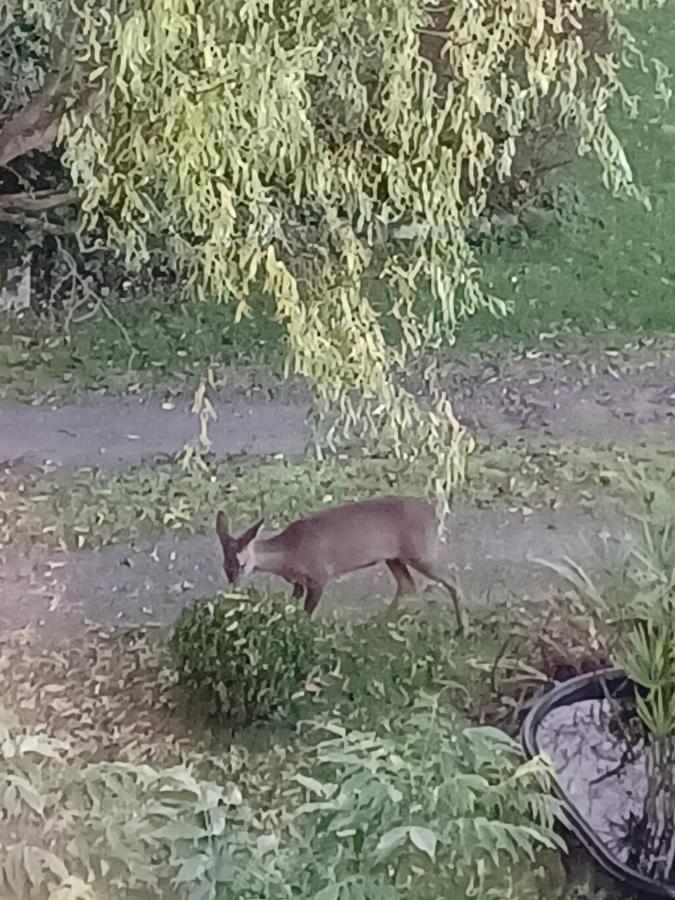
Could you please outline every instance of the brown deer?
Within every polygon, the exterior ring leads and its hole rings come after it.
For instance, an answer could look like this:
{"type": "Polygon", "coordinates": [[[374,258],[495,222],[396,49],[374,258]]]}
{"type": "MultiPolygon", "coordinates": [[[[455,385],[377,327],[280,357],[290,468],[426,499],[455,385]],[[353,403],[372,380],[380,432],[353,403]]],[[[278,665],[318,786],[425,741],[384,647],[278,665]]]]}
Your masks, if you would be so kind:
{"type": "Polygon", "coordinates": [[[257,570],[278,575],[293,585],[293,599],[300,599],[304,595],[304,609],[310,616],[316,607],[326,584],[330,579],[385,561],[398,586],[391,606],[397,606],[399,598],[416,590],[410,568],[445,586],[451,595],[460,628],[463,623],[458,589],[439,571],[437,560],[439,555],[438,522],[430,504],[419,498],[389,496],[332,507],[293,522],[281,533],[268,539],[257,537],[264,520],[259,521],[238,537],[231,536],[228,532],[223,511],[217,513],[216,528],[224,554],[224,570],[230,583],[235,584],[241,571],[247,575],[257,570]]]}

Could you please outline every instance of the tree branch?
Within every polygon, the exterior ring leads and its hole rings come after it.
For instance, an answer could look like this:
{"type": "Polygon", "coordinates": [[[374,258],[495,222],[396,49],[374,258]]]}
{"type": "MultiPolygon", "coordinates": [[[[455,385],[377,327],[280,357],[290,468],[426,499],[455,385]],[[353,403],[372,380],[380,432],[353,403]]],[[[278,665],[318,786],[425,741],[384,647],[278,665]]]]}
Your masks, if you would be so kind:
{"type": "Polygon", "coordinates": [[[0,210],[7,209],[21,209],[31,211],[42,211],[56,207],[75,203],[79,198],[77,191],[72,191],[56,193],[51,190],[41,190],[33,192],[26,192],[0,195],[0,210]]]}
{"type": "Polygon", "coordinates": [[[71,230],[64,226],[50,222],[45,219],[33,217],[20,213],[9,212],[0,208],[0,222],[3,222],[20,227],[26,227],[33,228],[54,234],[61,234],[66,233],[71,230]]]}
{"type": "Polygon", "coordinates": [[[65,99],[46,86],[31,98],[28,103],[7,120],[0,130],[0,167],[5,167],[15,159],[33,150],[47,150],[52,146],[57,136],[59,123],[65,108],[65,99]]]}

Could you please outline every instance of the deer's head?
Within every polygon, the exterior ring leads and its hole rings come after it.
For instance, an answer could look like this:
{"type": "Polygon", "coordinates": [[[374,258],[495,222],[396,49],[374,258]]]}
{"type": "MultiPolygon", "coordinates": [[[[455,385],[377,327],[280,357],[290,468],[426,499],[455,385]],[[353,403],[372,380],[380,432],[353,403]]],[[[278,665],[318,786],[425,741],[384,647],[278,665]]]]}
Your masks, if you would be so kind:
{"type": "Polygon", "coordinates": [[[247,575],[254,567],[250,546],[256,537],[263,523],[262,519],[238,537],[233,537],[228,533],[224,513],[219,510],[216,521],[216,530],[223,550],[224,558],[223,567],[230,584],[236,583],[242,568],[247,575]]]}

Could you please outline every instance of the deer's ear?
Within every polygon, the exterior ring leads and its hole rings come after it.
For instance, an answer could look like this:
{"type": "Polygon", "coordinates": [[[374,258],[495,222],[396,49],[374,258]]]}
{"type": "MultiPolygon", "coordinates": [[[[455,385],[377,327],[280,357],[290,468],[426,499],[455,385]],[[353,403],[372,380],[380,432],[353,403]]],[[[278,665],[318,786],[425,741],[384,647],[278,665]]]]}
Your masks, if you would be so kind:
{"type": "Polygon", "coordinates": [[[240,536],[237,540],[237,549],[242,550],[255,539],[259,531],[263,524],[264,519],[261,519],[240,536]]]}
{"type": "Polygon", "coordinates": [[[223,545],[230,541],[231,539],[227,530],[226,520],[223,511],[218,511],[216,519],[216,530],[220,540],[223,545]]]}

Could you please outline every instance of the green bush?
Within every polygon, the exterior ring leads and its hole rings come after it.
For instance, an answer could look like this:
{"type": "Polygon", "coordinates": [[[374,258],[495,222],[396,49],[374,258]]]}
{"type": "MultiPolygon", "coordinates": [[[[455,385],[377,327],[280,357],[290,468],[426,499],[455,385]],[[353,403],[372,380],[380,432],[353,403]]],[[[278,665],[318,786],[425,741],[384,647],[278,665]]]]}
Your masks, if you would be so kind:
{"type": "Polygon", "coordinates": [[[551,770],[542,758],[524,763],[517,743],[495,728],[469,726],[459,716],[443,711],[434,696],[420,695],[412,708],[374,728],[362,731],[349,728],[340,718],[315,723],[302,752],[295,754],[284,778],[288,814],[286,824],[257,844],[258,853],[242,846],[239,854],[222,874],[216,870],[220,840],[212,840],[203,850],[214,887],[210,898],[245,900],[287,900],[291,897],[321,900],[452,900],[534,900],[540,896],[535,870],[541,854],[564,849],[555,829],[561,806],[550,794],[551,770]]]}
{"type": "Polygon", "coordinates": [[[555,830],[561,806],[550,794],[551,770],[543,758],[523,763],[519,744],[495,727],[470,727],[460,716],[443,710],[435,696],[420,694],[412,706],[377,729],[349,730],[334,722],[327,722],[328,732],[312,753],[302,758],[295,777],[305,790],[304,802],[295,811],[294,826],[300,838],[282,881],[295,889],[293,896],[332,900],[437,900],[461,900],[465,897],[525,900],[533,895],[517,884],[517,872],[543,850],[565,849],[555,830]]]}
{"type": "Polygon", "coordinates": [[[222,597],[197,601],[182,612],[170,640],[170,647],[180,684],[201,694],[230,721],[249,723],[255,719],[282,712],[306,679],[316,660],[315,630],[303,610],[285,601],[276,602],[253,592],[248,600],[236,601],[222,597]]]}
{"type": "Polygon", "coordinates": [[[55,739],[40,726],[34,730],[23,725],[9,712],[0,706],[0,819],[4,825],[0,834],[0,896],[5,900],[127,900],[138,898],[170,900],[215,900],[208,883],[195,885],[212,862],[200,848],[211,846],[227,827],[228,852],[249,854],[260,833],[238,786],[229,782],[220,784],[217,768],[212,773],[217,780],[201,777],[191,763],[166,767],[120,761],[92,761],[72,742],[55,739]]]}

